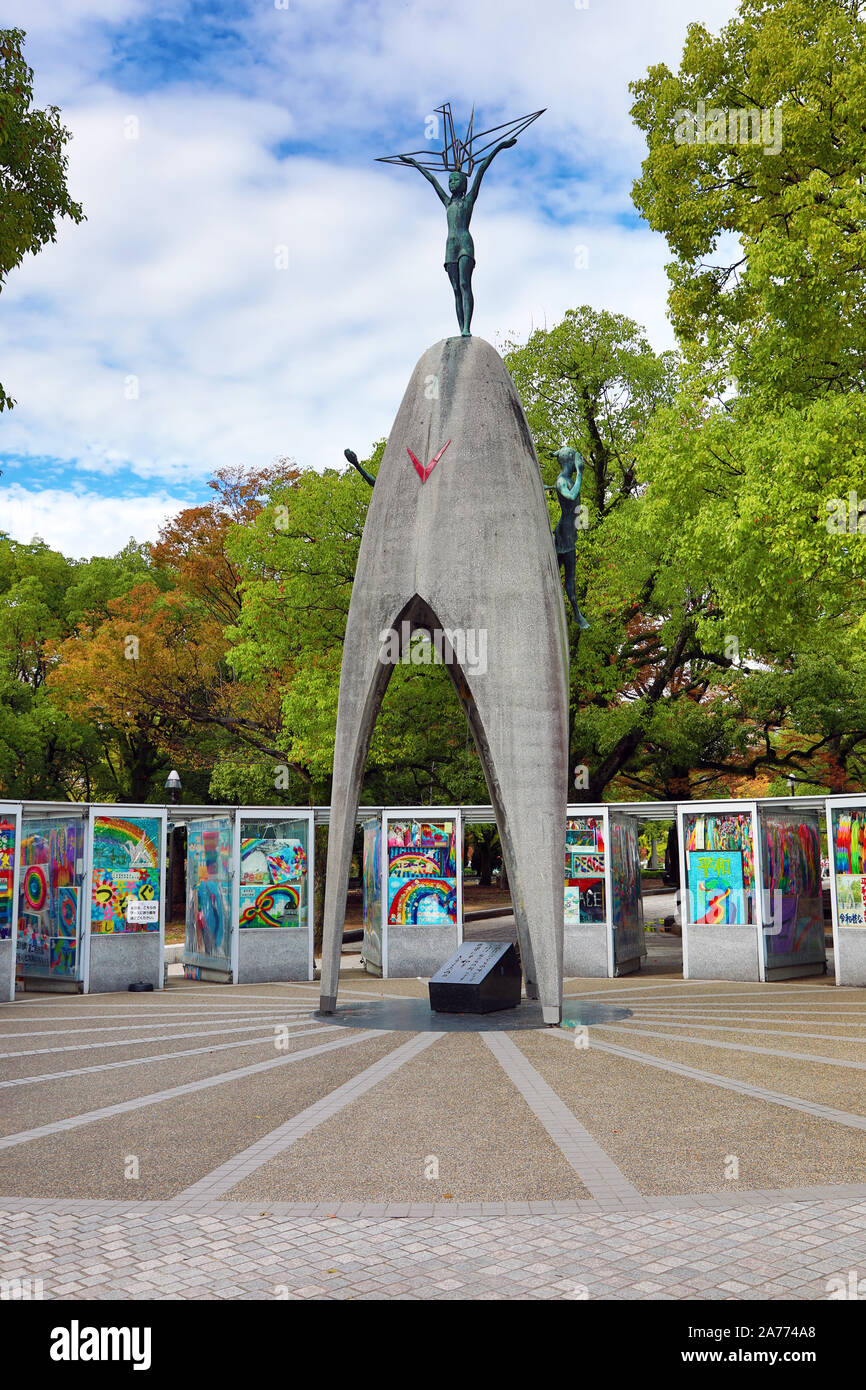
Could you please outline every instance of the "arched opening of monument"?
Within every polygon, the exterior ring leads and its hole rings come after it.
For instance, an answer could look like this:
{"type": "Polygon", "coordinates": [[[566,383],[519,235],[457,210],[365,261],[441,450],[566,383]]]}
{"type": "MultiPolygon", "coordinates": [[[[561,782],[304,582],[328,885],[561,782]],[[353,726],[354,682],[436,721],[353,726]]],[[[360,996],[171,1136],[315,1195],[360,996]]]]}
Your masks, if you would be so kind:
{"type": "MultiPolygon", "coordinates": [[[[441,773],[434,786],[435,769],[431,768],[429,786],[418,775],[411,779],[418,796],[413,797],[407,780],[407,803],[484,804],[489,800],[494,812],[508,888],[516,881],[516,858],[505,806],[482,716],[473,692],[473,679],[486,669],[486,632],[447,627],[427,601],[416,592],[396,615],[391,624],[380,632],[380,670],[375,677],[365,711],[369,731],[366,749],[358,749],[359,758],[363,757],[361,781],[365,780],[366,763],[378,718],[387,702],[388,691],[394,691],[393,676],[399,668],[422,678],[424,691],[438,690],[437,714],[448,716],[447,691],[454,694],[467,722],[466,750],[468,755],[457,787],[444,782],[441,773]]],[[[517,914],[513,919],[506,913],[508,920],[497,933],[503,939],[516,938],[528,998],[538,998],[530,938],[517,914]]],[[[487,939],[491,929],[467,930],[464,911],[463,939],[487,939]]],[[[411,698],[421,711],[429,709],[421,691],[413,691],[411,698]]],[[[465,854],[461,834],[456,853],[465,854]]],[[[389,769],[391,784],[393,788],[393,769],[389,769]]]]}

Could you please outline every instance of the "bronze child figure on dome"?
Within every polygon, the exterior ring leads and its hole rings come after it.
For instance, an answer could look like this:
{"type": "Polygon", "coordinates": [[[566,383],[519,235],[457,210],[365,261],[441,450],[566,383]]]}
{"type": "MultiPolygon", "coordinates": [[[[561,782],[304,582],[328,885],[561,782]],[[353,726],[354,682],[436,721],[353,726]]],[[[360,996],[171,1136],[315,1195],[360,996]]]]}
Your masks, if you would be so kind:
{"type": "Polygon", "coordinates": [[[453,289],[458,323],[462,336],[469,336],[474,304],[471,281],[475,263],[475,249],[469,226],[483,176],[498,152],[515,146],[518,134],[540,115],[541,111],[477,134],[473,134],[474,110],[464,141],[455,136],[450,104],[446,103],[436,111],[442,115],[445,126],[444,150],[435,152],[417,151],[425,158],[419,159],[412,154],[382,157],[380,162],[399,163],[416,168],[430,182],[446,210],[448,229],[444,265],[453,289]],[[448,193],[430,169],[448,172],[448,193]],[[505,137],[476,147],[484,137],[505,130],[505,137]],[[477,163],[477,172],[470,187],[468,179],[477,163]]]}

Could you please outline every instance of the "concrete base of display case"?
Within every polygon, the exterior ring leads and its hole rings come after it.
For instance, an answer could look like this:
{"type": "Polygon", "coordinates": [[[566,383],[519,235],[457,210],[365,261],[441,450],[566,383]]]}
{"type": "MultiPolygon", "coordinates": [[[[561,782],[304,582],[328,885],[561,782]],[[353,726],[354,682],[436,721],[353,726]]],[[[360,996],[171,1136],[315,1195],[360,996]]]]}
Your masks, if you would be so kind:
{"type": "Polygon", "coordinates": [[[866,986],[866,930],[862,927],[838,927],[838,945],[835,964],[837,982],[841,985],[849,986],[866,986]]]}
{"type": "Polygon", "coordinates": [[[565,977],[609,977],[608,930],[605,923],[584,923],[577,925],[566,925],[564,929],[563,962],[563,973],[565,977]]]}
{"type": "Polygon", "coordinates": [[[14,944],[11,938],[0,940],[0,1002],[7,1002],[14,998],[14,944]]]}
{"type": "Polygon", "coordinates": [[[388,977],[430,977],[451,957],[458,947],[458,930],[456,924],[428,925],[389,926],[387,959],[388,977]]]}
{"type": "Polygon", "coordinates": [[[238,949],[238,984],[285,981],[311,981],[309,937],[307,931],[297,928],[244,928],[239,932],[238,949]]]}
{"type": "Polygon", "coordinates": [[[161,988],[163,981],[160,934],[155,932],[93,933],[90,940],[90,961],[88,993],[127,991],[131,985],[142,983],[149,984],[155,989],[161,988]]]}
{"type": "Polygon", "coordinates": [[[746,982],[760,980],[757,933],[754,925],[688,925],[685,929],[685,949],[687,953],[688,977],[693,979],[726,980],[746,982]]]}

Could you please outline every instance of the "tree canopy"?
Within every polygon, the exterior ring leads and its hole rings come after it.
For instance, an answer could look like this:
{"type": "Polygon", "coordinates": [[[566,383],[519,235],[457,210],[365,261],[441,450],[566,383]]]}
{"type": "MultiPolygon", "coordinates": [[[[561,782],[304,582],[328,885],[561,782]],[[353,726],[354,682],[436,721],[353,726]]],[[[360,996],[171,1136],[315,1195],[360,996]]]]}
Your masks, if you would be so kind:
{"type": "MultiPolygon", "coordinates": [[[[10,271],[20,264],[27,254],[35,254],[48,242],[56,239],[58,221],[66,217],[79,224],[85,217],[80,204],[71,199],[66,182],[68,158],[64,150],[71,134],[61,122],[58,108],[53,105],[41,110],[33,105],[33,72],[23,57],[24,30],[0,28],[0,291],[10,271]]],[[[0,384],[0,412],[15,404],[0,384]]]]}

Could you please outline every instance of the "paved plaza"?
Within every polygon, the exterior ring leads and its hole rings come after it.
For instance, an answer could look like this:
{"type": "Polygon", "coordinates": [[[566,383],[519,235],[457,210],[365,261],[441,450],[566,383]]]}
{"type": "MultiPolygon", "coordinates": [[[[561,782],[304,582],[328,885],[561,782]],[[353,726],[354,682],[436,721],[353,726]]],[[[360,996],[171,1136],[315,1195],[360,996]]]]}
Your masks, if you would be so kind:
{"type": "Polygon", "coordinates": [[[344,970],[340,1004],[380,1002],[384,1026],[353,1026],[316,1017],[316,985],[213,986],[173,979],[163,993],[87,996],[31,994],[0,1008],[0,1279],[5,1294],[48,1298],[783,1299],[820,1300],[866,1276],[866,996],[818,978],[770,985],[682,981],[660,950],[648,973],[619,980],[571,980],[564,991],[571,1028],[451,1031],[394,1027],[395,1001],[426,998],[426,981],[372,979],[344,970]],[[581,1011],[605,1021],[581,1025],[581,1011]]]}

